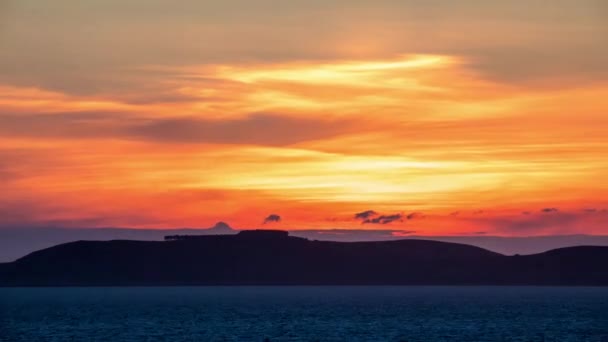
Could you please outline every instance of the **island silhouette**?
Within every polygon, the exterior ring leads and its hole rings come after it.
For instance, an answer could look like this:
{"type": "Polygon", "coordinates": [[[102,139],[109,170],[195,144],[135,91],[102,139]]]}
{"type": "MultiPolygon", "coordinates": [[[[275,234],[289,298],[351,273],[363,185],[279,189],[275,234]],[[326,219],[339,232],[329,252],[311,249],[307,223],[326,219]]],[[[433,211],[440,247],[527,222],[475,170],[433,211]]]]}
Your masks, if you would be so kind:
{"type": "MultiPolygon", "coordinates": [[[[141,241],[123,240],[101,241],[78,241],[59,245],[34,252],[13,262],[0,264],[0,286],[131,286],[166,285],[569,285],[608,285],[608,247],[584,246],[557,249],[538,254],[507,256],[469,245],[425,240],[411,240],[360,242],[342,242],[320,241],[290,236],[287,231],[273,230],[245,230],[235,234],[201,235],[168,235],[164,241],[141,241]]],[[[218,226],[218,233],[226,232],[226,227],[218,226]]]]}

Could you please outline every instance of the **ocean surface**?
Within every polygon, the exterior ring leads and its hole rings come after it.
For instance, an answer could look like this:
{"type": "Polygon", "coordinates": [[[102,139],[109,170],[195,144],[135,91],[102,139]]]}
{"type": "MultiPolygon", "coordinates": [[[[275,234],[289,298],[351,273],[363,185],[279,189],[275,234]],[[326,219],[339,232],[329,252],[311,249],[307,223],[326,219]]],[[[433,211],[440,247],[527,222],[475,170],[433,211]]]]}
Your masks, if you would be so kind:
{"type": "Polygon", "coordinates": [[[0,341],[499,341],[608,341],[608,288],[526,287],[136,287],[106,287],[102,288],[0,288],[0,341]]]}

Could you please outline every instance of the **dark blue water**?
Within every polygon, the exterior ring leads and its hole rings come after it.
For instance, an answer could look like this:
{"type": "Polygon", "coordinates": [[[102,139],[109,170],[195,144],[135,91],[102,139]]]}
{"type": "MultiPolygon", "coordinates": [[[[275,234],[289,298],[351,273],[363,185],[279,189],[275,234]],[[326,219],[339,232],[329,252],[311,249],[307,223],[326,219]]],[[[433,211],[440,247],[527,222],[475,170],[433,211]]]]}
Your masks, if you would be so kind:
{"type": "Polygon", "coordinates": [[[166,287],[143,288],[0,288],[0,341],[274,341],[608,341],[608,288],[477,287],[166,287]]]}

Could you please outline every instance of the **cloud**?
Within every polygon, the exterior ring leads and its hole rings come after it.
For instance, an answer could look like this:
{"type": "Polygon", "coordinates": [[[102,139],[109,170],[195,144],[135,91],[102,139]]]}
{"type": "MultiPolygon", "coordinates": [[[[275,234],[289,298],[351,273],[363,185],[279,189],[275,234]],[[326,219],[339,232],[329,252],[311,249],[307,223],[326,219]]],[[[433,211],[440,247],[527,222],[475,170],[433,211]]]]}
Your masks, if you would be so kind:
{"type": "Polygon", "coordinates": [[[355,219],[367,219],[374,216],[378,215],[378,213],[372,210],[368,210],[363,212],[357,213],[355,215],[355,219]]]}
{"type": "Polygon", "coordinates": [[[552,207],[550,208],[545,208],[541,209],[541,212],[546,213],[552,213],[559,212],[559,209],[557,208],[552,207]]]}
{"type": "Polygon", "coordinates": [[[369,219],[364,220],[362,223],[365,224],[387,224],[391,223],[395,221],[402,221],[403,219],[403,215],[401,214],[394,214],[392,215],[383,215],[369,219]]]}
{"type": "Polygon", "coordinates": [[[275,214],[271,214],[264,219],[263,224],[276,223],[280,222],[281,220],[281,216],[275,214]]]}
{"type": "Polygon", "coordinates": [[[214,143],[276,145],[287,145],[305,141],[329,137],[346,131],[348,124],[342,121],[326,121],[265,114],[254,114],[244,118],[225,120],[205,120],[194,118],[181,118],[161,120],[156,120],[129,127],[127,131],[127,135],[138,137],[148,140],[182,143],[186,142],[195,143],[214,143]]]}
{"type": "Polygon", "coordinates": [[[133,82],[142,76],[131,66],[205,64],[228,61],[319,60],[343,57],[348,54],[374,54],[416,53],[434,51],[467,56],[476,63],[476,67],[496,78],[510,80],[533,79],[556,75],[581,75],[593,80],[604,80],[606,75],[605,12],[604,0],[561,1],[548,10],[543,2],[495,1],[382,1],[358,4],[350,11],[341,10],[349,3],[344,1],[312,1],[294,0],[279,8],[269,8],[270,1],[255,2],[240,0],[224,2],[182,1],[178,7],[164,1],[131,0],[128,6],[116,1],[106,2],[96,1],[86,6],[74,6],[68,1],[38,3],[36,12],[29,11],[22,1],[0,1],[0,30],[3,34],[3,52],[0,56],[0,75],[16,83],[40,84],[88,93],[131,90],[133,83],[144,90],[150,82],[133,82]],[[82,18],[84,22],[113,23],[83,30],[81,21],[65,20],[74,17],[82,18]],[[366,44],[371,36],[375,37],[372,51],[366,44]],[[360,16],[371,7],[375,16],[360,16]],[[184,41],[204,41],[208,44],[183,44],[184,41]],[[462,37],[445,34],[441,32],[463,32],[462,37]],[[161,12],[165,25],[156,25],[161,12]],[[132,24],[134,15],[138,18],[137,25],[132,24]],[[208,22],[214,22],[214,29],[210,29],[208,22]],[[28,34],[39,31],[44,36],[28,34]],[[361,45],[355,53],[351,47],[361,45]],[[242,8],[237,13],[229,8],[242,8]],[[308,25],[313,19],[317,25],[308,25]],[[335,30],[339,21],[340,31],[335,30]],[[147,11],[135,11],[145,7],[147,11]]]}
{"type": "Polygon", "coordinates": [[[215,120],[196,117],[162,118],[143,118],[120,112],[74,112],[72,113],[23,114],[0,114],[0,136],[12,137],[78,139],[92,138],[101,139],[113,139],[117,138],[165,143],[201,143],[246,144],[277,146],[288,145],[313,140],[331,137],[348,131],[352,124],[344,120],[327,121],[321,119],[299,118],[270,114],[254,114],[241,118],[215,120]]]}
{"type": "Polygon", "coordinates": [[[405,219],[410,220],[422,218],[425,216],[419,212],[413,212],[407,215],[400,214],[386,215],[381,215],[375,211],[371,210],[360,212],[355,214],[355,219],[362,220],[362,224],[387,224],[396,221],[402,221],[405,219]]]}
{"type": "Polygon", "coordinates": [[[418,212],[414,212],[409,214],[405,217],[409,220],[417,219],[422,218],[424,218],[424,215],[422,213],[418,212]]]}

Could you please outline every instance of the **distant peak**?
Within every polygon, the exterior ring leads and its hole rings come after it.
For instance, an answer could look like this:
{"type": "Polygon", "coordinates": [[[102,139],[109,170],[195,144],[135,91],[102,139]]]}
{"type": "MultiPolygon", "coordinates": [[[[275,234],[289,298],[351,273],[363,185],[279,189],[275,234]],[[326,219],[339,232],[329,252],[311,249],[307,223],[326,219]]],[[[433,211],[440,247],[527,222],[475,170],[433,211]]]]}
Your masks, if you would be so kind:
{"type": "Polygon", "coordinates": [[[226,223],[222,221],[218,222],[210,229],[228,229],[232,230],[232,227],[231,227],[226,223]]]}

